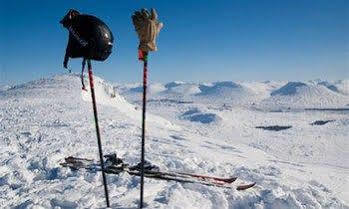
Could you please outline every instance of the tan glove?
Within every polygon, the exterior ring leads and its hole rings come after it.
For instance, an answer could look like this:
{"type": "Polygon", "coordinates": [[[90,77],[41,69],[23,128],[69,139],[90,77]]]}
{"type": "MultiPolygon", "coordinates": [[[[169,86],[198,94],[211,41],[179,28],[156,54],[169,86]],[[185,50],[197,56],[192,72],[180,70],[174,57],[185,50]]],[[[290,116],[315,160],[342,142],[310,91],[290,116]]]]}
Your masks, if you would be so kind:
{"type": "Polygon", "coordinates": [[[142,11],[137,11],[132,15],[132,19],[134,26],[140,40],[140,43],[138,49],[145,52],[152,51],[156,51],[157,49],[156,42],[156,38],[158,34],[163,26],[163,23],[159,22],[158,20],[158,16],[155,10],[156,9],[151,9],[151,14],[145,9],[140,10],[142,11]]]}

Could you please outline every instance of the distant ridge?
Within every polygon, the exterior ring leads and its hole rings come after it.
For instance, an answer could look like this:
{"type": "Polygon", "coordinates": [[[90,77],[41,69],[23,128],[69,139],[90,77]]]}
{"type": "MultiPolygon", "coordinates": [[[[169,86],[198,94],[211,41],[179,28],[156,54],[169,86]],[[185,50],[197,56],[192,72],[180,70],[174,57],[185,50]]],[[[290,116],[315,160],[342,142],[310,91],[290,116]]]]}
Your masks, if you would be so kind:
{"type": "Polygon", "coordinates": [[[308,86],[304,83],[300,82],[289,82],[284,86],[276,90],[271,93],[271,96],[280,95],[295,95],[297,93],[297,89],[300,87],[308,86]]]}

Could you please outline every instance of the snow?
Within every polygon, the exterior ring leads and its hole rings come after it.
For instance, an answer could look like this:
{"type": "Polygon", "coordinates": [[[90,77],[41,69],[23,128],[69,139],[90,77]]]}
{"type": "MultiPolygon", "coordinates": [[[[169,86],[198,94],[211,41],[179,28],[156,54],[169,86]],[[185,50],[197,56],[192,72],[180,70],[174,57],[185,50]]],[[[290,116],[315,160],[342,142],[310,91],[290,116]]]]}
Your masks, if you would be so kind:
{"type": "MultiPolygon", "coordinates": [[[[292,81],[242,82],[187,83],[178,81],[165,84],[153,83],[149,89],[146,140],[146,159],[166,170],[175,170],[221,176],[238,176],[238,182],[257,182],[256,186],[246,191],[239,191],[193,184],[184,184],[149,179],[145,179],[145,201],[148,208],[212,208],[216,209],[233,208],[349,208],[349,110],[311,111],[304,108],[348,108],[349,101],[347,80],[333,82],[329,81],[309,82],[292,81]],[[258,126],[270,126],[274,125],[289,126],[293,128],[276,132],[254,128],[258,126]],[[316,120],[334,120],[321,126],[310,125],[316,120]],[[338,92],[331,90],[331,84],[337,88],[338,92]]],[[[91,100],[89,91],[82,91],[79,75],[67,74],[38,80],[0,90],[0,208],[105,208],[103,189],[100,172],[75,171],[59,166],[64,158],[70,155],[98,159],[98,154],[91,100]]],[[[115,152],[128,163],[135,164],[139,162],[141,127],[141,84],[112,84],[98,77],[94,77],[97,103],[104,154],[115,152]]],[[[112,208],[136,208],[139,200],[139,178],[124,173],[120,175],[107,175],[112,208]]]]}
{"type": "Polygon", "coordinates": [[[326,81],[321,81],[323,82],[319,82],[318,85],[322,85],[327,87],[329,89],[335,92],[339,92],[338,88],[334,85],[326,81]]]}
{"type": "Polygon", "coordinates": [[[347,80],[343,80],[337,81],[334,85],[338,90],[338,91],[342,93],[342,94],[349,95],[349,79],[347,80]]]}
{"type": "Polygon", "coordinates": [[[172,93],[182,95],[193,95],[201,93],[201,91],[199,87],[199,85],[195,84],[189,84],[184,83],[171,87],[168,86],[170,85],[166,85],[168,89],[168,92],[166,93],[172,93]]]}
{"type": "Polygon", "coordinates": [[[12,87],[9,85],[0,85],[0,92],[3,91],[7,90],[12,87]]]}
{"type": "Polygon", "coordinates": [[[278,95],[285,95],[283,96],[290,95],[295,95],[298,91],[298,89],[303,87],[308,86],[304,83],[300,82],[289,82],[284,86],[279,89],[276,90],[271,93],[271,96],[278,95]]]}
{"type": "Polygon", "coordinates": [[[194,108],[185,112],[181,115],[182,118],[193,122],[208,123],[217,122],[221,119],[220,118],[217,114],[211,113],[204,113],[200,110],[198,108],[194,108]]]}
{"type": "Polygon", "coordinates": [[[271,92],[271,96],[265,99],[260,103],[262,106],[276,109],[277,108],[334,108],[338,108],[345,107],[349,102],[349,96],[341,94],[334,89],[335,87],[331,85],[326,85],[326,82],[321,82],[317,84],[298,82],[288,82],[288,83],[275,91],[271,92]]]}

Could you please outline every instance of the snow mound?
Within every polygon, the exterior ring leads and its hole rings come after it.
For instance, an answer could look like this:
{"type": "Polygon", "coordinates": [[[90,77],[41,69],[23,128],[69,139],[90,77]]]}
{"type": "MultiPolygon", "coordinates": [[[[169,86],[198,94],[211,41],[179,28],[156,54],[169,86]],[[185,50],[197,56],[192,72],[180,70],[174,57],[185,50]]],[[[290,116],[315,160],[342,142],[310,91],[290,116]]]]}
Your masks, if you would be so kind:
{"type": "Polygon", "coordinates": [[[165,84],[165,88],[168,89],[170,89],[176,87],[180,85],[185,84],[184,82],[180,81],[175,81],[165,84]]]}
{"type": "MultiPolygon", "coordinates": [[[[166,90],[165,86],[163,84],[157,83],[152,83],[154,84],[149,84],[147,89],[147,93],[154,94],[156,94],[166,90]]],[[[143,93],[143,88],[142,84],[138,84],[137,86],[132,86],[134,87],[129,88],[128,92],[125,93],[143,93]]]]}
{"type": "MultiPolygon", "coordinates": [[[[191,84],[183,82],[178,81],[174,81],[166,84],[156,83],[149,84],[147,89],[147,93],[153,96],[161,96],[161,95],[165,96],[169,94],[175,94],[181,96],[190,95],[200,93],[200,89],[199,89],[197,84],[191,84]]],[[[128,95],[128,96],[136,94],[140,94],[143,93],[143,88],[142,84],[134,85],[136,84],[132,85],[126,85],[124,88],[120,87],[124,90],[122,93],[128,95]],[[126,86],[130,86],[129,87],[128,91],[126,86]]]]}
{"type": "Polygon", "coordinates": [[[209,85],[200,84],[199,88],[201,92],[197,94],[195,94],[195,98],[198,102],[203,103],[208,103],[206,102],[215,103],[221,103],[232,105],[241,105],[250,104],[258,100],[255,93],[249,88],[231,81],[225,81],[221,82],[216,82],[209,85]]]}
{"type": "MultiPolygon", "coordinates": [[[[109,83],[98,77],[94,76],[94,84],[96,99],[97,104],[105,105],[113,107],[124,114],[133,119],[139,121],[139,115],[141,114],[141,110],[136,108],[133,104],[131,104],[127,101],[115,91],[114,86],[109,83]]],[[[157,124],[162,126],[171,127],[174,129],[178,129],[178,127],[166,120],[156,115],[148,114],[147,119],[148,122],[157,124]]],[[[82,91],[82,98],[84,101],[91,102],[91,96],[89,91],[82,91]]],[[[154,89],[158,90],[160,88],[155,86],[154,89]]]]}
{"type": "Polygon", "coordinates": [[[200,87],[201,93],[197,95],[211,95],[220,96],[232,93],[232,91],[237,90],[235,91],[240,91],[244,88],[239,84],[237,84],[231,81],[224,81],[220,82],[216,82],[209,86],[207,85],[200,85],[200,87]]]}
{"type": "Polygon", "coordinates": [[[290,82],[271,93],[271,97],[265,99],[259,104],[263,107],[268,108],[336,108],[345,106],[349,101],[349,97],[335,92],[335,91],[329,89],[327,86],[308,83],[296,82],[290,82]]]}
{"type": "Polygon", "coordinates": [[[129,93],[142,93],[143,91],[143,87],[141,85],[137,85],[139,86],[132,87],[129,89],[128,90],[129,93]]]}
{"type": "Polygon", "coordinates": [[[312,80],[308,82],[310,83],[324,86],[333,91],[339,93],[346,95],[349,95],[349,79],[339,80],[335,81],[331,81],[316,79],[317,80],[312,80]]]}
{"type": "Polygon", "coordinates": [[[271,93],[271,96],[278,95],[295,95],[300,87],[303,87],[308,86],[304,83],[300,82],[289,82],[284,86],[279,89],[276,90],[271,93]]]}
{"type": "MultiPolygon", "coordinates": [[[[100,78],[96,76],[94,76],[94,86],[97,104],[112,106],[116,108],[120,111],[126,113],[130,112],[134,112],[136,111],[134,106],[126,101],[126,100],[115,91],[113,86],[107,82],[100,78]]],[[[82,98],[84,101],[91,102],[91,95],[90,90],[88,85],[87,87],[88,91],[82,91],[82,98]]],[[[88,82],[86,77],[85,76],[85,81],[87,85],[87,81],[88,82]]]]}
{"type": "Polygon", "coordinates": [[[201,93],[201,91],[199,87],[199,85],[195,84],[185,83],[181,83],[183,84],[179,84],[168,89],[167,93],[174,93],[180,95],[186,96],[189,95],[193,95],[201,93]]]}
{"type": "Polygon", "coordinates": [[[74,95],[76,98],[76,89],[81,90],[81,84],[80,79],[78,74],[71,74],[69,75],[57,75],[50,78],[43,78],[25,83],[13,86],[2,93],[5,98],[17,98],[15,97],[29,98],[34,97],[43,98],[47,100],[52,100],[55,96],[55,92],[59,91],[65,93],[67,97],[74,95]]]}
{"type": "Polygon", "coordinates": [[[166,89],[164,85],[159,83],[153,83],[155,84],[150,84],[148,88],[148,92],[151,94],[155,94],[165,91],[166,89]]]}

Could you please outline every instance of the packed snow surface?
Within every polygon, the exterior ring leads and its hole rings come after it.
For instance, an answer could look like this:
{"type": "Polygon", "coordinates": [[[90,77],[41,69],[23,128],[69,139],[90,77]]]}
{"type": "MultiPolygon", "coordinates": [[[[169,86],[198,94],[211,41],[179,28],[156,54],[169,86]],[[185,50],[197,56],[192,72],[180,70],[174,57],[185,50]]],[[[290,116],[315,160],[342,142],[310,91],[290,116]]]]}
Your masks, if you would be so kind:
{"type": "MultiPolygon", "coordinates": [[[[271,209],[294,208],[349,208],[349,112],[348,80],[334,82],[324,81],[302,82],[230,82],[199,83],[173,82],[166,84],[151,84],[149,89],[146,138],[146,159],[164,170],[183,171],[225,177],[236,176],[239,180],[234,184],[256,182],[256,186],[245,191],[147,179],[145,181],[145,201],[148,208],[204,209],[261,208],[271,209]],[[289,129],[276,132],[255,128],[259,126],[293,126],[289,129]],[[320,125],[310,125],[319,120],[331,122],[320,125]]],[[[105,204],[101,173],[83,170],[75,171],[58,165],[68,156],[74,156],[98,159],[98,153],[90,92],[82,91],[79,76],[73,74],[56,76],[0,89],[0,208],[104,208],[105,204]]],[[[140,158],[142,86],[138,84],[112,84],[95,76],[95,87],[102,142],[105,154],[115,152],[129,164],[137,164],[140,158]]],[[[138,208],[140,178],[123,173],[119,175],[107,175],[112,208],[138,208]]]]}

